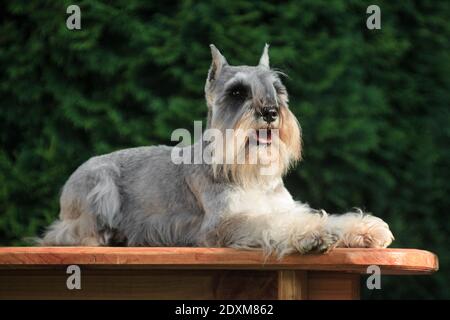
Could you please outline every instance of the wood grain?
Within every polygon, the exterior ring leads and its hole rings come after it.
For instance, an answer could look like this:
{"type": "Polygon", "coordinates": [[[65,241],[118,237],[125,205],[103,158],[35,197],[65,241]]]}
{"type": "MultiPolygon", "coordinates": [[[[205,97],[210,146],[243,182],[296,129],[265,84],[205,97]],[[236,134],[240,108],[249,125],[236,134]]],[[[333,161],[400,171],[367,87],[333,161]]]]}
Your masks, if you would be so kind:
{"type": "Polygon", "coordinates": [[[95,300],[112,299],[155,299],[159,300],[176,299],[190,300],[207,299],[232,300],[236,299],[245,300],[249,299],[254,300],[264,299],[269,300],[277,299],[277,279],[275,271],[231,270],[130,270],[123,269],[115,270],[94,269],[82,267],[81,276],[81,290],[69,290],[66,286],[67,275],[65,268],[58,267],[50,269],[14,270],[0,270],[0,299],[31,299],[35,300],[48,299],[91,299],[95,300]]]}
{"type": "Polygon", "coordinates": [[[307,271],[289,270],[282,270],[278,272],[278,300],[304,300],[308,299],[308,282],[307,271]]]}
{"type": "Polygon", "coordinates": [[[379,265],[383,274],[429,274],[438,270],[438,259],[435,254],[427,251],[414,249],[357,249],[337,248],[326,254],[313,254],[303,255],[295,254],[287,256],[280,260],[275,257],[264,257],[261,251],[245,251],[226,248],[199,248],[157,247],[153,248],[121,247],[2,247],[0,251],[0,269],[11,269],[39,267],[45,265],[68,265],[72,264],[104,267],[108,266],[116,268],[124,267],[129,268],[184,269],[221,269],[228,270],[239,269],[268,270],[281,270],[285,269],[294,270],[331,271],[348,272],[365,274],[368,265],[379,265]]]}
{"type": "Polygon", "coordinates": [[[42,269],[0,270],[0,299],[31,299],[35,300],[48,299],[93,299],[97,300],[110,299],[156,299],[161,300],[172,299],[195,300],[201,299],[216,300],[257,300],[261,299],[268,300],[332,300],[359,299],[360,275],[338,272],[311,272],[294,270],[270,271],[244,270],[167,270],[149,269],[139,270],[91,268],[83,265],[81,272],[81,290],[69,290],[66,285],[67,276],[65,267],[57,266],[48,266],[42,269]]]}
{"type": "Polygon", "coordinates": [[[360,275],[348,273],[324,272],[308,272],[308,300],[358,300],[360,297],[360,275]]]}

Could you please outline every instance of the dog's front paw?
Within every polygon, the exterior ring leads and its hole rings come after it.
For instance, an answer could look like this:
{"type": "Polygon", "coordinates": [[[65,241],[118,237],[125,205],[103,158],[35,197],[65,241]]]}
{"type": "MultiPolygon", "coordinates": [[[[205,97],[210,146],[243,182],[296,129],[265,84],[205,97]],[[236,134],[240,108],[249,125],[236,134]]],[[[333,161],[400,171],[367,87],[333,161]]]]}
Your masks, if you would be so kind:
{"type": "Polygon", "coordinates": [[[368,248],[385,248],[391,244],[394,239],[393,235],[389,228],[388,224],[381,219],[377,217],[369,215],[362,215],[352,221],[351,225],[342,236],[338,243],[338,247],[368,248]]]}
{"type": "Polygon", "coordinates": [[[316,230],[307,232],[296,236],[292,241],[293,246],[299,253],[304,254],[312,252],[321,253],[327,252],[329,250],[335,245],[338,239],[337,235],[332,233],[325,229],[316,230]]]}

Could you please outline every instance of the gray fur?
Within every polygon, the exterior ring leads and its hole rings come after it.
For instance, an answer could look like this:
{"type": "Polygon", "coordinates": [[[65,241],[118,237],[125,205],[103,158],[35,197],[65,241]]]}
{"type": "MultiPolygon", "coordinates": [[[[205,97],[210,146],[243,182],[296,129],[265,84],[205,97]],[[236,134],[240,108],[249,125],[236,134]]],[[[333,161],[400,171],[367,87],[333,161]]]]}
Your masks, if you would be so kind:
{"type": "MultiPolygon", "coordinates": [[[[232,168],[237,174],[229,174],[228,169],[220,166],[217,172],[213,165],[201,164],[174,164],[171,160],[172,148],[165,146],[142,147],[123,150],[92,158],[80,166],[70,177],[64,186],[60,201],[61,209],[59,218],[49,229],[41,241],[41,245],[110,245],[119,244],[131,246],[224,246],[240,248],[261,248],[281,254],[297,251],[303,253],[313,250],[323,251],[334,245],[385,247],[392,241],[392,235],[383,220],[367,215],[350,213],[342,216],[330,216],[312,209],[307,205],[294,201],[284,186],[281,177],[290,165],[300,158],[301,145],[300,128],[297,121],[289,110],[287,93],[277,73],[270,69],[267,44],[257,67],[231,66],[217,49],[211,44],[212,60],[205,87],[205,94],[208,107],[208,128],[225,129],[240,127],[258,129],[265,128],[280,129],[284,136],[280,137],[279,172],[272,176],[260,176],[255,168],[238,165],[232,168]],[[273,123],[266,123],[262,117],[264,107],[274,107],[280,114],[273,123]],[[245,97],[236,99],[230,91],[235,85],[246,90],[245,97]]],[[[202,150],[190,145],[193,154],[202,150]]]]}

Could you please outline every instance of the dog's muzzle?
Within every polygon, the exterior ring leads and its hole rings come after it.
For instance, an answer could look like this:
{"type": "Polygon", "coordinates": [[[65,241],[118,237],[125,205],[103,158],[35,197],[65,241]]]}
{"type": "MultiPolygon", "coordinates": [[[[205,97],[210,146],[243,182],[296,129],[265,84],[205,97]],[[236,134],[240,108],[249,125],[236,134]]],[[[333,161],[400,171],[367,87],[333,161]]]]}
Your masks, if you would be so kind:
{"type": "Polygon", "coordinates": [[[265,121],[270,124],[271,123],[277,120],[278,116],[278,111],[276,107],[263,107],[261,111],[261,115],[264,120],[265,121]]]}

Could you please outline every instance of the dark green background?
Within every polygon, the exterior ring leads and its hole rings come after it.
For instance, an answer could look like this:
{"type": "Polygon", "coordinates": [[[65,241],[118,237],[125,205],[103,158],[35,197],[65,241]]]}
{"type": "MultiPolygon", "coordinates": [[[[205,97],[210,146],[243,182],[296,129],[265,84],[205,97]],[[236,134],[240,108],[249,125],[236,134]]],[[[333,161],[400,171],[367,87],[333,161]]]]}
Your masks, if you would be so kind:
{"type": "Polygon", "coordinates": [[[396,237],[393,247],[421,248],[437,252],[442,269],[434,276],[382,278],[382,291],[362,290],[367,298],[449,298],[449,268],[450,140],[450,47],[450,9],[448,1],[376,1],[382,11],[382,30],[366,29],[366,7],[374,2],[352,0],[276,1],[269,2],[217,0],[212,3],[200,1],[34,1],[1,1],[0,11],[0,245],[24,245],[23,237],[36,235],[58,215],[58,193],[69,174],[80,164],[91,156],[126,147],[170,143],[170,133],[176,128],[192,128],[194,119],[205,119],[206,111],[203,95],[203,87],[210,60],[209,43],[216,44],[232,64],[256,64],[265,42],[271,43],[271,64],[290,75],[285,81],[290,93],[291,107],[302,124],[304,136],[304,161],[288,175],[287,183],[295,198],[331,212],[342,212],[356,206],[372,212],[388,221],[396,237]],[[65,27],[66,6],[77,3],[82,9],[82,31],[70,31],[65,27]]]}

